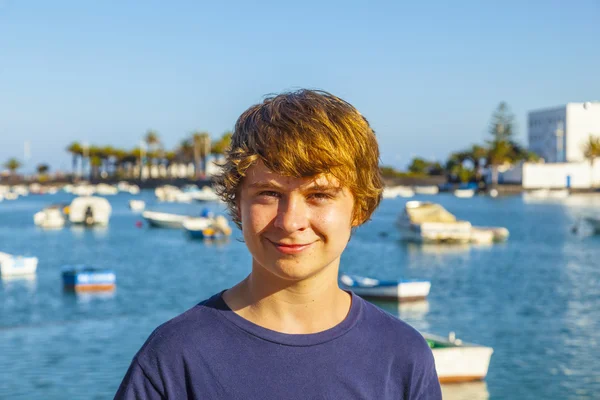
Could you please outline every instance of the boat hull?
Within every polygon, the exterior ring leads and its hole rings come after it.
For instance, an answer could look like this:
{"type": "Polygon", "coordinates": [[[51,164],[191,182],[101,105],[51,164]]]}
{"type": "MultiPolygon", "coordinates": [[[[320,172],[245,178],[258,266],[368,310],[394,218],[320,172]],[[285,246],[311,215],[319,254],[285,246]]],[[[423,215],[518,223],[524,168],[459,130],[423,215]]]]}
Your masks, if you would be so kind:
{"type": "Polygon", "coordinates": [[[22,276],[33,275],[36,273],[38,261],[37,257],[17,257],[12,256],[0,259],[0,276],[5,277],[22,276]]]}
{"type": "Polygon", "coordinates": [[[82,271],[78,272],[72,271],[67,271],[63,272],[63,286],[65,290],[77,292],[102,291],[111,291],[115,289],[116,285],[116,277],[114,272],[106,270],[107,271],[82,271]]]}
{"type": "Polygon", "coordinates": [[[435,360],[436,370],[440,383],[455,383],[482,380],[487,376],[490,360],[493,353],[493,349],[489,347],[463,343],[459,340],[450,341],[439,337],[427,334],[423,335],[432,348],[432,352],[435,360]]]}
{"type": "Polygon", "coordinates": [[[340,281],[340,287],[343,289],[352,291],[357,295],[366,298],[399,301],[404,302],[424,300],[428,295],[430,291],[431,283],[428,281],[407,281],[391,284],[383,284],[371,286],[349,285],[344,284],[344,277],[342,277],[340,281]]]}

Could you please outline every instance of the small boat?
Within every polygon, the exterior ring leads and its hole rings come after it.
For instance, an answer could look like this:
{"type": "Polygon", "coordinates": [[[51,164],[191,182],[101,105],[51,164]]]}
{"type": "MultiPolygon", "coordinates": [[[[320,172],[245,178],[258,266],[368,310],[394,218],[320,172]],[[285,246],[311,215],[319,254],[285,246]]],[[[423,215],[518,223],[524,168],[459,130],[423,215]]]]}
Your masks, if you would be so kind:
{"type": "Polygon", "coordinates": [[[3,277],[23,276],[32,275],[36,273],[38,261],[38,257],[30,257],[16,256],[6,253],[0,252],[0,275],[3,277]]]}
{"type": "Polygon", "coordinates": [[[62,228],[65,224],[65,217],[63,213],[63,205],[52,205],[34,214],[34,222],[36,226],[47,229],[55,229],[62,228]]]}
{"type": "MultiPolygon", "coordinates": [[[[509,238],[510,234],[508,229],[503,227],[491,227],[473,226],[471,231],[475,231],[479,233],[485,232],[487,236],[491,235],[491,242],[501,242],[505,241],[509,238]]],[[[473,239],[472,242],[476,242],[473,239]]]]}
{"type": "Polygon", "coordinates": [[[453,191],[453,193],[455,197],[460,198],[470,198],[474,196],[475,194],[475,189],[471,188],[459,188],[453,191]]]}
{"type": "Polygon", "coordinates": [[[453,383],[483,380],[487,375],[493,348],[474,344],[464,343],[451,332],[448,338],[422,333],[432,351],[435,360],[436,370],[440,383],[453,383]]]}
{"type": "Polygon", "coordinates": [[[411,301],[417,301],[425,299],[429,293],[431,284],[428,280],[405,280],[383,281],[371,278],[353,275],[342,274],[339,279],[341,288],[349,290],[362,297],[392,300],[404,302],[411,301]]]}
{"type": "Polygon", "coordinates": [[[395,186],[391,187],[387,187],[383,189],[382,197],[388,199],[400,197],[405,198],[409,198],[414,196],[414,191],[410,187],[402,186],[395,186]]]}
{"type": "Polygon", "coordinates": [[[74,224],[82,224],[86,226],[99,225],[103,226],[108,225],[112,209],[110,203],[105,198],[92,196],[76,197],[68,208],[69,221],[74,224]]]}
{"type": "Polygon", "coordinates": [[[200,202],[213,202],[220,201],[220,197],[216,193],[210,186],[205,186],[200,190],[191,192],[191,197],[192,195],[193,200],[200,202]]]}
{"type": "Polygon", "coordinates": [[[587,222],[586,223],[590,225],[593,230],[595,234],[600,234],[600,217],[586,217],[583,219],[587,222]]]}
{"type": "Polygon", "coordinates": [[[114,186],[102,183],[99,184],[95,186],[95,193],[102,196],[115,195],[119,192],[118,188],[114,186]]]}
{"type": "Polygon", "coordinates": [[[133,200],[129,200],[129,207],[132,211],[137,212],[142,212],[145,208],[145,203],[143,200],[139,200],[131,199],[133,200]]]}
{"type": "Polygon", "coordinates": [[[399,217],[397,221],[397,225],[400,230],[402,235],[405,240],[429,243],[445,242],[462,243],[468,243],[471,239],[471,224],[467,221],[461,221],[439,204],[430,202],[410,201],[406,203],[404,211],[399,217]]]}
{"type": "Polygon", "coordinates": [[[439,193],[439,187],[434,185],[429,185],[425,186],[415,186],[414,188],[414,192],[418,194],[425,195],[435,195],[439,193]]]}
{"type": "Polygon", "coordinates": [[[414,241],[425,243],[437,243],[441,242],[456,243],[464,243],[487,244],[507,240],[509,233],[508,229],[501,227],[478,227],[472,226],[470,222],[459,220],[439,204],[430,202],[410,201],[406,203],[404,213],[400,215],[397,221],[397,225],[400,230],[402,235],[405,240],[414,241]]]}
{"type": "Polygon", "coordinates": [[[191,238],[196,239],[219,239],[227,237],[231,235],[232,231],[226,218],[222,216],[217,216],[216,218],[206,217],[195,217],[187,218],[183,223],[183,227],[191,238]]]}
{"type": "Polygon", "coordinates": [[[5,193],[4,194],[4,199],[7,200],[14,200],[18,199],[19,195],[17,193],[11,192],[7,192],[5,193]]]}
{"type": "Polygon", "coordinates": [[[103,269],[87,266],[80,265],[76,266],[65,266],[62,270],[62,274],[63,286],[65,290],[78,292],[83,291],[110,291],[115,289],[116,283],[116,274],[111,270],[107,269],[103,269]]]}
{"type": "Polygon", "coordinates": [[[142,216],[148,223],[150,227],[172,229],[181,229],[183,226],[183,222],[190,216],[184,215],[167,213],[151,211],[143,211],[142,216]]]}

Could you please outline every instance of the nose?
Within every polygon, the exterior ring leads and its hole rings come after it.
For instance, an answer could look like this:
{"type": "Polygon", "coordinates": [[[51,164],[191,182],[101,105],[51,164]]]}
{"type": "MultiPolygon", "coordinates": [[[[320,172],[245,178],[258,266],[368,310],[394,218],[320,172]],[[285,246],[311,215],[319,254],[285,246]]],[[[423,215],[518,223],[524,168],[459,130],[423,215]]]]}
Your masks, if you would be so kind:
{"type": "Polygon", "coordinates": [[[277,215],[274,222],[274,226],[285,231],[287,233],[305,230],[308,226],[309,222],[308,214],[309,210],[305,202],[301,199],[295,196],[291,196],[279,201],[277,215]]]}

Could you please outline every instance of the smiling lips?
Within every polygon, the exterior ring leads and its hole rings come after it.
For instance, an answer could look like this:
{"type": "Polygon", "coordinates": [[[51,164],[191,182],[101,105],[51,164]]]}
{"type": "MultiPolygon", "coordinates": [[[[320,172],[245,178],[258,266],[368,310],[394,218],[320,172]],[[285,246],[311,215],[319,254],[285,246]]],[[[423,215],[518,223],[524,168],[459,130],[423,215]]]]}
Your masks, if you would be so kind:
{"type": "Polygon", "coordinates": [[[301,244],[287,244],[270,241],[278,251],[284,254],[297,254],[302,252],[310,247],[314,242],[313,243],[301,244]]]}

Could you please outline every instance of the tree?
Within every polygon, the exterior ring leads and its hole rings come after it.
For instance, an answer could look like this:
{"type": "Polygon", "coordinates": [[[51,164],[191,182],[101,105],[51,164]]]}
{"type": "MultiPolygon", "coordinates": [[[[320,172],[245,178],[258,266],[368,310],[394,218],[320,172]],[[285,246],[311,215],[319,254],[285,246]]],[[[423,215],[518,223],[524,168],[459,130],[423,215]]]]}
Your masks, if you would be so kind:
{"type": "Polygon", "coordinates": [[[78,142],[72,142],[67,148],[66,150],[72,155],[72,175],[74,176],[76,175],[77,163],[79,158],[82,157],[83,153],[83,149],[80,143],[78,142]]]}
{"type": "Polygon", "coordinates": [[[493,141],[509,141],[514,136],[516,129],[514,120],[514,116],[510,111],[509,107],[506,102],[501,102],[493,114],[489,129],[490,132],[493,137],[493,141]]]}
{"type": "Polygon", "coordinates": [[[16,172],[20,167],[21,169],[22,164],[19,160],[15,158],[10,158],[4,165],[4,167],[8,169],[10,172],[12,180],[13,179],[14,179],[16,172]]]}
{"type": "Polygon", "coordinates": [[[209,133],[196,131],[192,135],[192,141],[194,157],[194,162],[196,174],[196,179],[200,178],[201,176],[206,174],[206,158],[210,151],[210,146],[211,142],[209,133]]]}
{"type": "Polygon", "coordinates": [[[600,137],[594,136],[591,133],[588,138],[588,141],[584,144],[583,149],[584,155],[590,163],[590,187],[594,188],[595,184],[594,175],[594,160],[598,157],[600,157],[600,137]]]}
{"type": "Polygon", "coordinates": [[[211,153],[214,154],[223,154],[230,148],[231,144],[232,132],[230,131],[226,131],[221,137],[218,141],[214,142],[211,146],[211,153]]]}
{"type": "Polygon", "coordinates": [[[46,175],[49,170],[50,169],[48,164],[41,163],[43,164],[39,164],[36,168],[39,175],[46,175]]]}
{"type": "Polygon", "coordinates": [[[431,163],[421,158],[417,157],[415,157],[412,161],[408,168],[409,171],[414,174],[426,174],[428,171],[429,166],[430,168],[431,163]]]}

